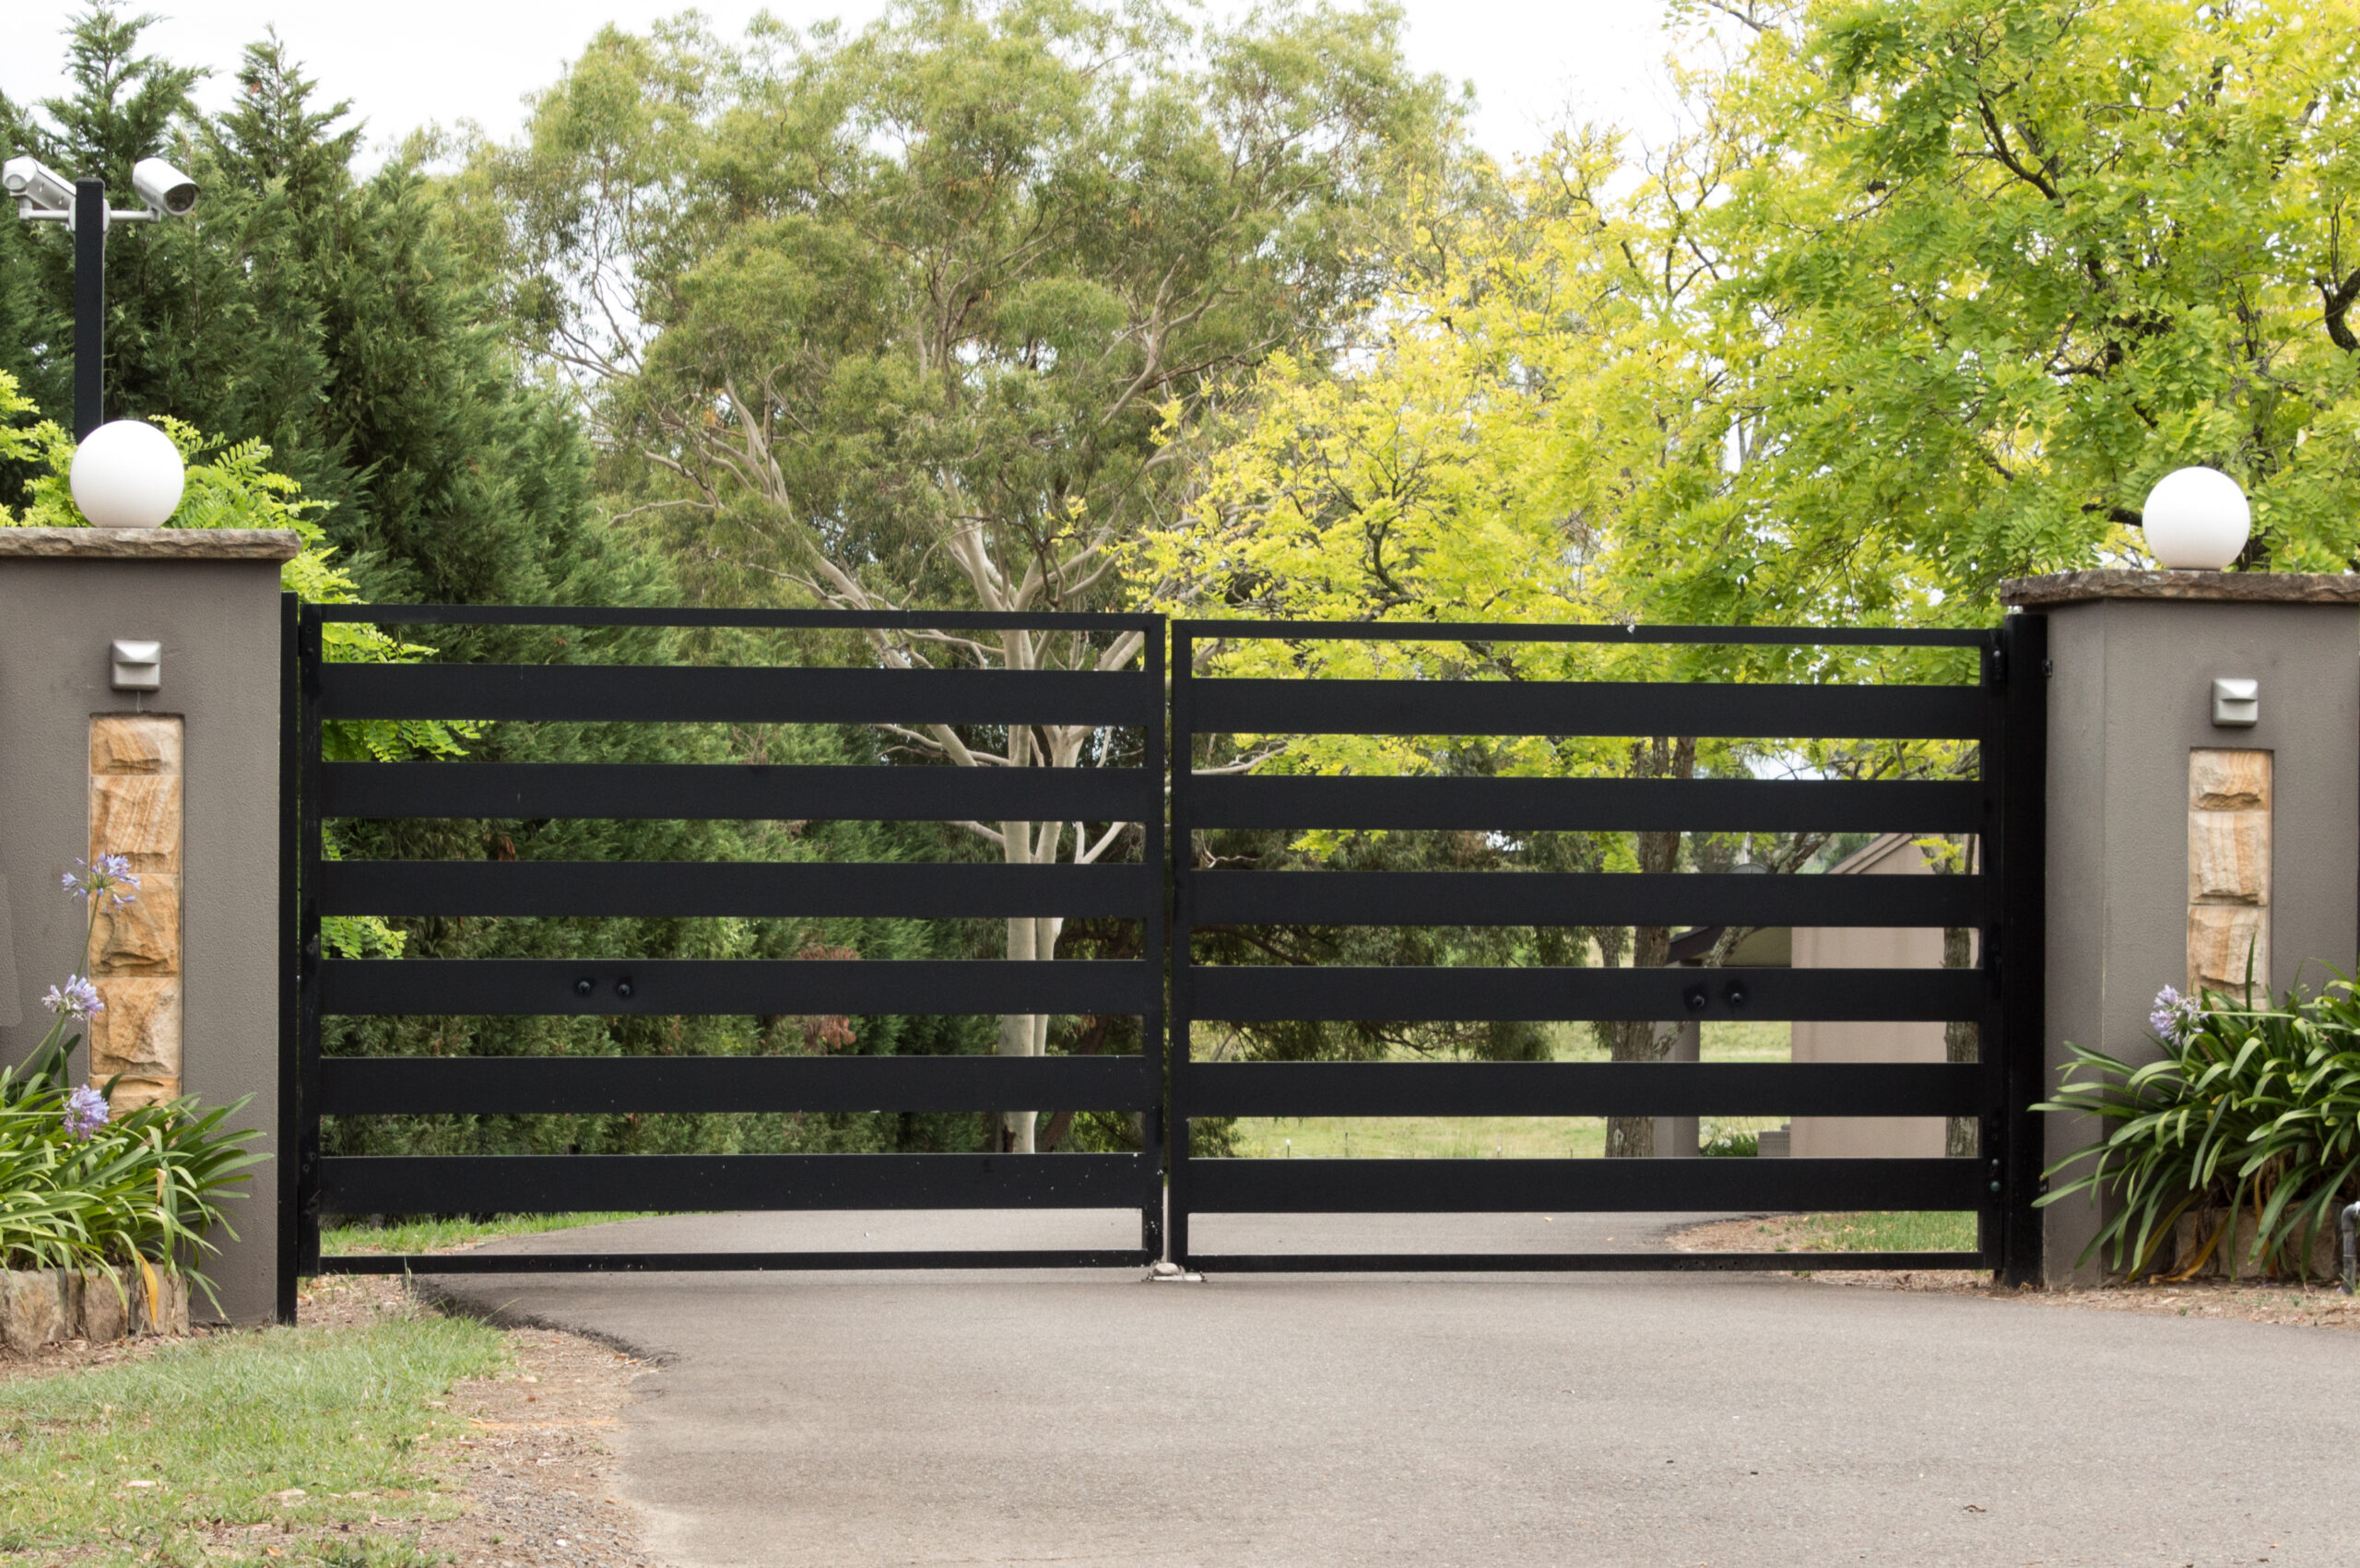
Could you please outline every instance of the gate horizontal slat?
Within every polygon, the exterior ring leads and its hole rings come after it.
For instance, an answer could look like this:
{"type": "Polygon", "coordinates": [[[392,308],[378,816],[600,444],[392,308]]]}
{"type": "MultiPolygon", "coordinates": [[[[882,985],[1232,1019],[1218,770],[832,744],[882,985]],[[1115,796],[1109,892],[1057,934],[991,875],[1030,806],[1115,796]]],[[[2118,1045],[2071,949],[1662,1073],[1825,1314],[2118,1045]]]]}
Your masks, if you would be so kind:
{"type": "Polygon", "coordinates": [[[417,861],[329,861],[321,867],[320,908],[325,914],[629,917],[885,917],[941,918],[1027,915],[1139,918],[1160,887],[1160,872],[1141,866],[865,863],[417,861]]]}
{"type": "Polygon", "coordinates": [[[754,1015],[982,1013],[1143,1013],[1158,1000],[1159,966],[1138,961],[631,961],[596,960],[334,960],[320,965],[321,1010],[329,1015],[450,1015],[501,1016],[652,1014],[754,1015]],[[589,996],[576,994],[582,980],[591,982],[589,996]],[[627,980],[632,994],[619,996],[617,986],[627,980]]]}
{"type": "Polygon", "coordinates": [[[1947,832],[1978,831],[1984,811],[1979,784],[1958,782],[1251,776],[1195,775],[1187,784],[1189,818],[1196,828],[1304,828],[1417,830],[1947,832]]]}
{"type": "Polygon", "coordinates": [[[1184,884],[1189,919],[1198,925],[1270,924],[1446,925],[1736,925],[1896,927],[1974,925],[1987,891],[1978,877],[1923,878],[1788,875],[1501,872],[1211,871],[1194,874],[1184,884]]]}
{"type": "Polygon", "coordinates": [[[1144,1110],[1161,1104],[1160,1072],[1148,1072],[1138,1056],[514,1057],[324,1057],[320,1064],[320,1111],[329,1114],[490,1114],[764,1112],[968,1112],[1023,1105],[1100,1110],[1144,1110]]]}
{"type": "Polygon", "coordinates": [[[1625,1211],[1954,1210],[1976,1208],[1984,1199],[1980,1161],[1965,1159],[1683,1159],[1680,1160],[1536,1159],[1192,1159],[1187,1164],[1193,1211],[1300,1213],[1625,1211]]]}
{"type": "Polygon", "coordinates": [[[1738,1019],[1898,1021],[1974,1020],[1982,1005],[1983,976],[1973,971],[1885,969],[1635,969],[1558,967],[1197,966],[1184,972],[1184,1011],[1198,1019],[1241,1021],[1303,1020],[1510,1020],[1738,1019]],[[1703,1006],[1691,1008],[1687,993],[1704,987],[1703,1006]],[[1741,984],[1745,1000],[1733,1004],[1728,989],[1741,984]]]}
{"type": "Polygon", "coordinates": [[[822,723],[1150,725],[1159,717],[1160,688],[1142,673],[980,670],[917,671],[765,666],[525,666],[427,664],[406,666],[324,664],[319,667],[319,713],[323,719],[439,719],[688,723],[822,723]]]}
{"type": "Polygon", "coordinates": [[[1137,769],[1061,768],[994,769],[909,766],[775,766],[753,764],[604,764],[428,761],[327,763],[321,768],[322,812],[330,818],[440,818],[951,820],[973,819],[1132,820],[1161,798],[1162,782],[1137,769]]]}
{"type": "Polygon", "coordinates": [[[1943,1115],[1977,1114],[1980,1068],[1972,1064],[1929,1063],[1785,1064],[1607,1063],[1193,1063],[1186,1067],[1186,1102],[1194,1116],[1277,1116],[1943,1115]]]}
{"type": "Polygon", "coordinates": [[[1519,643],[1603,643],[1620,645],[1668,644],[1790,646],[1981,647],[1991,644],[1995,633],[1981,630],[1866,627],[1796,627],[1745,625],[1653,625],[1409,621],[1387,622],[1186,619],[1172,621],[1173,634],[1204,644],[1250,639],[1304,643],[1327,642],[1519,643]]]}
{"type": "Polygon", "coordinates": [[[1969,686],[1811,686],[1769,684],[1202,678],[1192,681],[1196,734],[1537,735],[1626,737],[1661,735],[1724,737],[1976,738],[1983,718],[1982,694],[1969,686]]]}
{"type": "Polygon", "coordinates": [[[1077,1154],[1011,1155],[863,1153],[842,1155],[643,1155],[389,1157],[326,1157],[320,1161],[321,1208],[329,1214],[384,1213],[785,1210],[905,1208],[1137,1208],[1141,1167],[1136,1155],[1077,1154]]]}

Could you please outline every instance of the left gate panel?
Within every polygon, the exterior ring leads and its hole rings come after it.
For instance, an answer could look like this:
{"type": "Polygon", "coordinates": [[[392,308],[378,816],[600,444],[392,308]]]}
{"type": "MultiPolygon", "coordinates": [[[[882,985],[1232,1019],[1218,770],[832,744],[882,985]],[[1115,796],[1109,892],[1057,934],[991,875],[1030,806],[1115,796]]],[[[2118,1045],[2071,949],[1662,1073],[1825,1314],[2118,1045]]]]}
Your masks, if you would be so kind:
{"type": "Polygon", "coordinates": [[[287,1059],[299,1112],[283,1298],[301,1273],[447,1268],[450,1257],[321,1254],[322,1220],[350,1215],[837,1209],[1127,1209],[1138,1212],[1139,1245],[1010,1250],[988,1244],[929,1252],[550,1255],[508,1260],[533,1268],[892,1267],[1139,1263],[1162,1255],[1162,632],[1156,618],[585,610],[359,606],[308,607],[289,628],[289,795],[284,924],[295,1007],[287,1059]],[[812,851],[695,860],[586,857],[596,834],[546,832],[549,822],[761,823],[781,843],[814,823],[942,823],[933,838],[904,831],[895,858],[812,851]],[[696,761],[550,760],[535,735],[617,725],[702,725],[696,761]],[[332,627],[360,622],[438,650],[431,663],[340,663],[332,627]],[[799,725],[861,737],[842,764],[766,761],[763,737],[799,725]],[[1080,738],[1078,766],[951,765],[938,754],[1007,757],[1012,730],[1080,738]],[[1005,669],[974,655],[1014,633],[1068,644],[1068,670],[1005,669]],[[922,1054],[867,1054],[868,1022],[940,1018],[922,1054]],[[855,1153],[795,1117],[881,1126],[898,1113],[903,1142],[855,1153]],[[1093,956],[1018,961],[998,956],[1011,922],[1093,956]],[[804,936],[832,921],[898,933],[882,958],[804,936]],[[1064,1151],[1009,1152],[997,1128],[1029,1106],[1064,1151]],[[726,1052],[675,1047],[695,1020],[749,1020],[726,1052]],[[458,725],[458,756],[419,756],[417,725],[458,725]],[[359,951],[356,921],[407,934],[402,955],[359,951]],[[1009,1018],[1060,1020],[1029,1032],[1034,1055],[996,1050],[1009,1018]],[[1076,1113],[1098,1113],[1095,1152],[1074,1152],[1076,1113]],[[674,1130],[621,1153],[646,1117],[674,1130]],[[911,1116],[934,1117],[932,1141],[907,1148],[911,1116]],[[761,1119],[758,1137],[694,1131],[761,1119]],[[1032,860],[1002,852],[1029,823],[1032,860]],[[666,943],[617,937],[673,922],[666,943]]]}

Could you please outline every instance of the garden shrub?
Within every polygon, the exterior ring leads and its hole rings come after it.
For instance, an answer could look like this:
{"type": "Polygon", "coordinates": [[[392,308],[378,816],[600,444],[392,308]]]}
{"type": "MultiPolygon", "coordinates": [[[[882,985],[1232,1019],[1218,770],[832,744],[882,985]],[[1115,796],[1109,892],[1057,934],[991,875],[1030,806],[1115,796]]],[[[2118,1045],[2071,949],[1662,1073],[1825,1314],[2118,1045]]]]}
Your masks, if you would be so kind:
{"type": "Polygon", "coordinates": [[[2251,1260],[2282,1273],[2306,1274],[2317,1236],[2333,1232],[2338,1207],[2352,1200],[2360,1174],[2360,1001],[2352,981],[2340,978],[2318,995],[2292,991],[2276,1003],[2209,991],[2192,999],[2165,987],[2149,1019],[2162,1058],[2139,1067],[2073,1044],[2061,1089],[2040,1111],[2092,1115],[2112,1125],[2106,1137],[2049,1169],[2051,1178],[2087,1161],[2086,1172],[2036,1200],[2043,1207],[2083,1192],[2116,1194],[2121,1202],[2083,1254],[2083,1261],[2111,1244],[2113,1267],[2133,1279],[2161,1270],[2180,1217],[2195,1211],[2211,1221],[2192,1257],[2170,1260],[2177,1278],[2187,1278],[2227,1241],[2241,1211],[2254,1219],[2251,1260]]]}

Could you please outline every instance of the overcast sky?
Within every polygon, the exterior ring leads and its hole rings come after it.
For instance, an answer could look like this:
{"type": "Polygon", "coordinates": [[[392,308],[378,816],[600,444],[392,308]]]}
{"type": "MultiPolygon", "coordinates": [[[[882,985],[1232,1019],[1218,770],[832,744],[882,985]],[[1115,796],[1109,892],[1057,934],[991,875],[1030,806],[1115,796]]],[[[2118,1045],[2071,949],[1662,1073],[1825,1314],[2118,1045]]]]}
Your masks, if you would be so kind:
{"type": "MultiPolygon", "coordinates": [[[[640,0],[530,4],[496,0],[402,0],[391,5],[247,0],[132,0],[162,18],[146,37],[166,59],[212,67],[217,75],[198,94],[208,108],[225,104],[241,47],[273,24],[330,98],[348,98],[369,124],[370,143],[383,147],[419,124],[472,120],[502,136],[521,124],[523,96],[549,83],[606,20],[636,29],[685,7],[640,0]]],[[[1481,98],[1476,134],[1487,148],[1503,157],[1535,148],[1566,115],[1613,121],[1656,140],[1672,119],[1661,61],[1667,46],[1658,0],[1406,0],[1410,55],[1420,68],[1473,83],[1481,98]]],[[[0,48],[0,90],[22,104],[62,91],[63,27],[84,7],[67,0],[9,0],[7,37],[0,48]]],[[[798,27],[832,16],[864,21],[882,9],[881,0],[775,0],[767,9],[798,27]]],[[[762,6],[721,0],[700,7],[732,34],[762,6]]]]}

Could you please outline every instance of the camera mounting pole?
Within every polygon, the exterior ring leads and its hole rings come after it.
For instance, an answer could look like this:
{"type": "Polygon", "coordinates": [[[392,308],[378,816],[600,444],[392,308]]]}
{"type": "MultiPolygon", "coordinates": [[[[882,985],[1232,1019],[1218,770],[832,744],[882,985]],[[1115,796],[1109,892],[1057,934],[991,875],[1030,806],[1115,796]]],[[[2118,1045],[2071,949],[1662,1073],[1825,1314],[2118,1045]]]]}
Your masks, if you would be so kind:
{"type": "Polygon", "coordinates": [[[112,221],[154,222],[167,216],[184,217],[197,205],[199,187],[187,175],[159,158],[145,158],[133,166],[132,182],[142,206],[130,210],[111,210],[103,180],[86,176],[68,184],[62,175],[27,153],[0,163],[0,199],[12,200],[22,221],[65,223],[75,236],[75,352],[73,427],[77,443],[103,423],[105,272],[106,234],[112,221]]]}
{"type": "Polygon", "coordinates": [[[102,423],[106,237],[110,216],[104,182],[94,178],[82,178],[76,181],[73,228],[75,242],[75,353],[73,430],[77,443],[102,423]]]}

